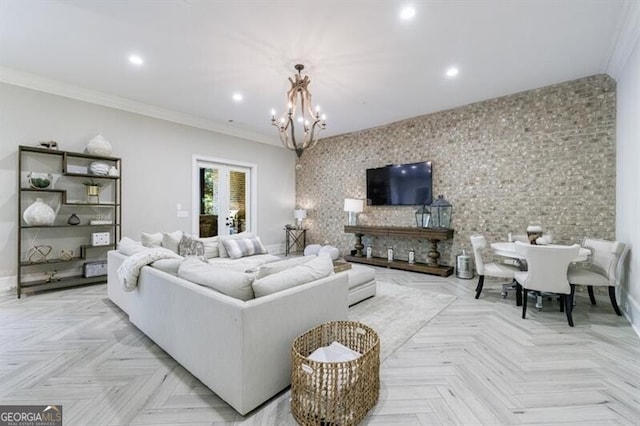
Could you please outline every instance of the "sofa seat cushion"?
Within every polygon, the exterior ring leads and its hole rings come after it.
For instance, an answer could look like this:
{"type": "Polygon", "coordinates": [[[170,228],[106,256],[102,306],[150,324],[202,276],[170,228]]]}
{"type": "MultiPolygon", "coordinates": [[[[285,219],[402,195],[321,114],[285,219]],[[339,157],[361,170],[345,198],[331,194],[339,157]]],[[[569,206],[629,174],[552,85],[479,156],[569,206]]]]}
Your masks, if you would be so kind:
{"type": "Polygon", "coordinates": [[[209,287],[221,293],[245,301],[255,298],[252,287],[255,275],[231,270],[222,267],[218,267],[194,257],[191,257],[184,260],[179,266],[178,273],[179,277],[197,284],[209,287]]]}
{"type": "Polygon", "coordinates": [[[179,258],[175,259],[162,259],[154,261],[151,266],[157,269],[175,276],[178,276],[179,267],[184,260],[184,258],[179,258]]]}
{"type": "Polygon", "coordinates": [[[209,259],[208,263],[214,266],[230,270],[243,272],[248,271],[257,271],[260,266],[270,262],[275,262],[280,260],[280,258],[274,255],[268,254],[262,254],[236,259],[224,258],[220,257],[209,259]]]}
{"type": "Polygon", "coordinates": [[[350,290],[357,287],[361,285],[375,280],[375,269],[365,266],[352,264],[351,269],[347,270],[349,285],[350,290]]]}
{"type": "Polygon", "coordinates": [[[326,277],[333,273],[333,264],[330,258],[326,256],[319,256],[305,263],[267,276],[263,278],[257,279],[252,284],[254,292],[256,298],[264,296],[326,277]]]}
{"type": "Polygon", "coordinates": [[[348,278],[348,302],[349,306],[353,305],[368,298],[375,296],[377,288],[375,273],[375,269],[364,265],[355,264],[351,264],[351,268],[338,274],[346,274],[348,278]]]}

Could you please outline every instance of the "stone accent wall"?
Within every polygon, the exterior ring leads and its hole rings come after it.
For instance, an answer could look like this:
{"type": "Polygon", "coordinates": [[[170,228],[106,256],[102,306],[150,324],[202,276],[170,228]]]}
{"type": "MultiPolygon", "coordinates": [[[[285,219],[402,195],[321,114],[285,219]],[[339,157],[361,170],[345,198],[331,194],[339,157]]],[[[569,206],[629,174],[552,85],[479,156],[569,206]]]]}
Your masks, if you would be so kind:
{"type": "MultiPolygon", "coordinates": [[[[478,233],[485,235],[488,241],[506,241],[508,232],[523,233],[530,222],[537,222],[560,243],[580,242],[585,237],[614,239],[615,235],[615,82],[605,74],[589,77],[409,119],[379,127],[323,139],[313,149],[304,152],[297,167],[296,193],[298,206],[307,210],[307,243],[334,244],[346,255],[353,247],[354,236],[343,232],[347,213],[343,212],[344,198],[366,198],[366,169],[392,164],[431,161],[433,166],[433,195],[443,194],[454,207],[453,216],[454,240],[440,244],[441,263],[455,265],[455,255],[465,249],[470,250],[469,236],[478,233]]],[[[403,226],[415,226],[414,207],[367,207],[359,216],[360,224],[403,226]]],[[[394,246],[397,258],[406,260],[408,249],[415,248],[417,261],[425,261],[429,245],[426,241],[374,238],[364,243],[372,243],[374,255],[386,256],[386,247],[394,246]]]]}

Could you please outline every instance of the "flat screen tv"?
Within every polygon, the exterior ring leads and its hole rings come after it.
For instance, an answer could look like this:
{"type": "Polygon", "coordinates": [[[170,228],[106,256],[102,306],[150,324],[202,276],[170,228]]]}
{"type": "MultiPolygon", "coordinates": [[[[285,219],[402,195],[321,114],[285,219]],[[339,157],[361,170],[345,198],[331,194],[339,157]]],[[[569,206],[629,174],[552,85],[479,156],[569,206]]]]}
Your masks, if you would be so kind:
{"type": "Polygon", "coordinates": [[[366,170],[367,191],[367,205],[414,205],[431,204],[432,200],[432,166],[431,162],[414,163],[397,165],[389,165],[384,167],[369,169],[366,170]]]}

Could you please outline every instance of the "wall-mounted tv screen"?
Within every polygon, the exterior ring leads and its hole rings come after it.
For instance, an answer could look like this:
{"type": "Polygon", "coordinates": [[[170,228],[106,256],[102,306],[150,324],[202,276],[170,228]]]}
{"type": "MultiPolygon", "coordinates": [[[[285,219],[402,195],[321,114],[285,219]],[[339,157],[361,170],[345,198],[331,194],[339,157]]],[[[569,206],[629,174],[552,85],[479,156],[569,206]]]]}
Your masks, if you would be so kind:
{"type": "Polygon", "coordinates": [[[432,200],[432,166],[431,162],[414,163],[397,165],[389,165],[384,167],[369,169],[366,170],[367,191],[367,203],[370,205],[414,205],[431,204],[432,200]]]}

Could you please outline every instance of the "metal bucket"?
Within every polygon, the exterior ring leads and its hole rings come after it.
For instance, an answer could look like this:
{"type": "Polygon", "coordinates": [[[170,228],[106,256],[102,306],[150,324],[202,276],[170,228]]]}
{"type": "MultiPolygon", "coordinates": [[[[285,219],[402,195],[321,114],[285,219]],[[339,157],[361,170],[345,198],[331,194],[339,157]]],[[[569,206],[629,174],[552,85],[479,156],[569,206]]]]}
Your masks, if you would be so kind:
{"type": "Polygon", "coordinates": [[[474,274],[473,273],[471,262],[471,257],[464,252],[456,257],[456,277],[463,279],[472,279],[474,274]]]}

